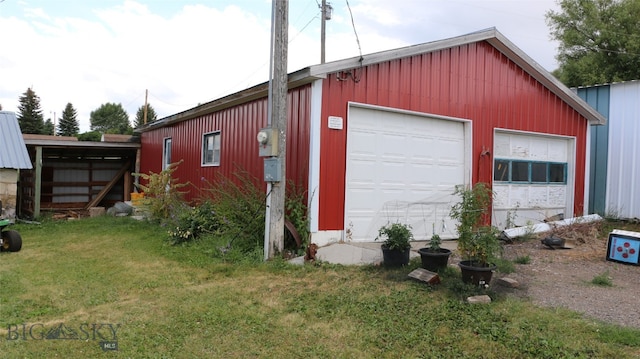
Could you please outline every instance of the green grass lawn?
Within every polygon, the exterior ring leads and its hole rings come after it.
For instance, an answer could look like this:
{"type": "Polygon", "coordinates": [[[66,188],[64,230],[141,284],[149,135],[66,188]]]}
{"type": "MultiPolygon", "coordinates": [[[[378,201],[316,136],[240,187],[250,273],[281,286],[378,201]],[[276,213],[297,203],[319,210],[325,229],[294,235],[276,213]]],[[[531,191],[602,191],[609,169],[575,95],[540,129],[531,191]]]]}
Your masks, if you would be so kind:
{"type": "MultiPolygon", "coordinates": [[[[63,222],[45,222],[40,225],[14,225],[24,238],[22,252],[0,254],[0,358],[92,358],[96,357],[135,358],[551,358],[640,358],[640,331],[593,322],[569,311],[536,308],[529,302],[499,297],[490,305],[469,305],[446,283],[433,288],[407,278],[407,274],[419,264],[396,270],[373,267],[347,267],[324,264],[296,266],[280,261],[265,263],[231,263],[220,258],[212,239],[185,246],[167,245],[165,228],[127,218],[101,217],[63,222]],[[117,344],[117,351],[103,352],[101,345],[117,344]]],[[[444,274],[444,281],[456,282],[455,274],[444,274]]]]}

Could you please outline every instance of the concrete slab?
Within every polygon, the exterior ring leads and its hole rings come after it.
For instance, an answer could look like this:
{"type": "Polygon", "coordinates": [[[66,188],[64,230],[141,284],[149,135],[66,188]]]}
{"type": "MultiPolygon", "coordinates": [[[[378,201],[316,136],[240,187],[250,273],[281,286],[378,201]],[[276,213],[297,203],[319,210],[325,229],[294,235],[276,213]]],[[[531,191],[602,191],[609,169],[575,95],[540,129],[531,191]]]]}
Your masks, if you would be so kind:
{"type": "Polygon", "coordinates": [[[382,260],[382,252],[379,248],[375,249],[343,243],[337,243],[319,248],[316,257],[318,260],[335,264],[352,265],[379,264],[382,260]]]}
{"type": "MultiPolygon", "coordinates": [[[[350,242],[348,243],[335,243],[325,246],[319,248],[316,257],[319,260],[327,263],[347,265],[370,265],[368,264],[379,265],[382,261],[382,252],[380,248],[381,242],[350,242]]],[[[428,242],[424,241],[412,242],[412,249],[410,254],[411,258],[419,257],[418,249],[428,246],[428,242]]],[[[450,241],[443,241],[442,246],[444,248],[455,250],[458,242],[449,240],[450,241]]],[[[303,257],[291,259],[290,263],[303,264],[303,257]]]]}

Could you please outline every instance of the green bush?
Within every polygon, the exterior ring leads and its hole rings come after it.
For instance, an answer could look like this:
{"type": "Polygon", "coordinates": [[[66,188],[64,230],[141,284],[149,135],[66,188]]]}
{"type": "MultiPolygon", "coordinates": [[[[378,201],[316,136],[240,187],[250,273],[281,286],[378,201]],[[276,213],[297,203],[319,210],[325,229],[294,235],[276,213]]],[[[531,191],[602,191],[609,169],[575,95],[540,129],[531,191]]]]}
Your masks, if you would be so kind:
{"type": "Polygon", "coordinates": [[[164,224],[167,222],[175,221],[179,213],[186,209],[187,207],[183,200],[184,192],[180,190],[189,184],[187,183],[180,183],[177,178],[173,178],[173,174],[182,161],[170,164],[167,168],[158,173],[150,172],[148,174],[138,173],[132,175],[142,178],[146,183],[137,185],[144,193],[144,197],[142,200],[143,207],[148,211],[150,219],[164,224]]]}
{"type": "MultiPolygon", "coordinates": [[[[292,181],[288,181],[287,185],[285,202],[286,218],[293,224],[301,239],[301,246],[298,250],[299,254],[302,254],[309,243],[309,234],[310,236],[309,225],[307,199],[307,193],[303,186],[298,186],[292,181]]],[[[294,243],[285,236],[285,249],[293,249],[293,246],[298,244],[294,243]]]]}
{"type": "Polygon", "coordinates": [[[375,239],[376,240],[380,239],[384,241],[383,246],[391,250],[404,250],[411,247],[410,241],[413,240],[412,227],[408,224],[404,224],[397,222],[395,223],[389,223],[379,228],[378,235],[375,239]]]}
{"type": "Polygon", "coordinates": [[[266,193],[259,185],[260,181],[245,171],[237,171],[230,179],[220,174],[212,181],[205,180],[207,187],[203,189],[203,202],[210,201],[214,213],[217,218],[218,226],[217,234],[227,239],[227,247],[231,247],[243,253],[248,253],[264,246],[265,202],[266,193]]]}
{"type": "Polygon", "coordinates": [[[215,212],[213,203],[208,200],[193,207],[179,213],[176,222],[169,231],[170,240],[174,244],[190,241],[201,237],[206,234],[214,234],[219,228],[219,224],[218,217],[215,212]]]}
{"type": "MultiPolygon", "coordinates": [[[[265,208],[266,193],[263,188],[264,182],[252,176],[247,171],[237,171],[230,178],[219,174],[212,181],[202,180],[205,185],[196,206],[190,207],[184,202],[182,188],[187,185],[180,183],[172,176],[180,162],[171,165],[160,173],[134,174],[144,179],[146,183],[138,185],[146,194],[142,202],[151,219],[167,226],[169,240],[174,244],[189,242],[207,235],[215,236],[217,241],[226,242],[220,248],[222,253],[230,256],[240,254],[256,253],[263,250],[264,244],[265,208]]],[[[285,233],[285,249],[293,252],[292,248],[300,255],[308,243],[309,233],[306,198],[307,194],[303,187],[298,187],[292,182],[288,182],[285,203],[286,218],[293,224],[301,239],[300,247],[285,233]]]]}

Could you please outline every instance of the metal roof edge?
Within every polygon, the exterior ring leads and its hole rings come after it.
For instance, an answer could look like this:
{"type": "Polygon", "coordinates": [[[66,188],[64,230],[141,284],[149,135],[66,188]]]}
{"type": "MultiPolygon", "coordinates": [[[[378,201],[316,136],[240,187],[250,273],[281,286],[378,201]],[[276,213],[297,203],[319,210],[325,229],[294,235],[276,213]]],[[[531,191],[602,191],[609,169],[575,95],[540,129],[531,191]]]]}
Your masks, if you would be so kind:
{"type": "Polygon", "coordinates": [[[559,97],[589,121],[590,124],[601,125],[606,124],[607,119],[582,99],[573,91],[568,87],[562,83],[550,73],[498,31],[496,29],[494,38],[486,39],[489,43],[514,62],[530,75],[559,97]]]}
{"type": "Polygon", "coordinates": [[[590,106],[576,94],[558,80],[550,73],[508,39],[494,27],[455,37],[371,54],[312,66],[310,68],[310,75],[317,76],[325,76],[329,73],[352,69],[358,67],[436,51],[481,41],[486,41],[510,59],[547,88],[561,98],[592,124],[602,125],[606,123],[606,118],[590,106]]]}
{"type": "MultiPolygon", "coordinates": [[[[161,119],[134,130],[134,133],[142,133],[194,118],[204,114],[219,111],[230,107],[257,99],[266,97],[268,94],[269,82],[267,81],[249,88],[203,104],[198,106],[161,119]]],[[[310,75],[310,68],[307,67],[288,74],[288,89],[295,88],[312,82],[320,77],[310,75]]]]}
{"type": "Polygon", "coordinates": [[[312,66],[310,68],[310,75],[317,76],[325,76],[329,73],[341,71],[358,67],[412,56],[424,53],[432,52],[444,49],[489,39],[495,36],[497,32],[496,27],[490,28],[455,37],[394,49],[379,52],[350,58],[312,66]]]}
{"type": "Polygon", "coordinates": [[[141,143],[131,142],[126,143],[122,142],[106,142],[84,141],[68,141],[54,140],[28,139],[24,140],[26,146],[30,146],[55,147],[94,148],[124,148],[137,149],[141,147],[141,143]]]}
{"type": "Polygon", "coordinates": [[[32,167],[31,161],[21,133],[19,122],[15,113],[10,111],[4,111],[0,110],[0,141],[0,168],[23,169],[31,169],[32,167]]]}

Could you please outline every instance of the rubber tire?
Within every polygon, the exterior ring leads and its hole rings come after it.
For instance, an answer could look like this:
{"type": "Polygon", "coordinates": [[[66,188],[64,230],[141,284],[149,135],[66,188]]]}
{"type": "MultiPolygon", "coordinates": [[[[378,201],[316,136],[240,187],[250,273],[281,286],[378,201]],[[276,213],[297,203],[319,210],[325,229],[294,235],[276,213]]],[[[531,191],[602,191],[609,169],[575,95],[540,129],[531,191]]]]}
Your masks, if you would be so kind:
{"type": "Polygon", "coordinates": [[[3,245],[2,243],[3,250],[11,252],[17,252],[21,250],[22,244],[22,239],[20,235],[17,231],[13,230],[2,231],[3,245]]]}

